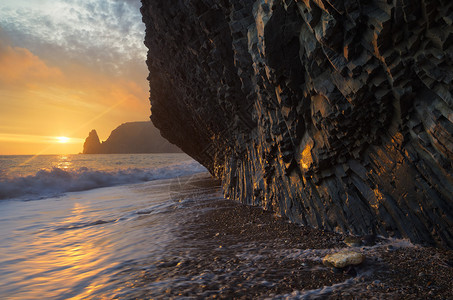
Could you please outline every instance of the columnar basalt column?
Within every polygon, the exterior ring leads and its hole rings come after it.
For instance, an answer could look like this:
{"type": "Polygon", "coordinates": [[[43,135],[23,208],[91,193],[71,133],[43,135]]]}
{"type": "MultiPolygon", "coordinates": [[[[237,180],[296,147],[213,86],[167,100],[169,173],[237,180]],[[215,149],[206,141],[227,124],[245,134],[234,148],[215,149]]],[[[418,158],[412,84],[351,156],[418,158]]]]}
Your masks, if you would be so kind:
{"type": "Polygon", "coordinates": [[[164,136],[208,168],[213,175],[222,179],[226,197],[275,211],[300,224],[359,235],[372,234],[408,238],[415,242],[453,248],[453,18],[453,5],[452,1],[354,0],[350,1],[318,0],[256,0],[189,0],[183,1],[143,0],[142,15],[145,23],[152,111],[152,120],[164,136]]]}

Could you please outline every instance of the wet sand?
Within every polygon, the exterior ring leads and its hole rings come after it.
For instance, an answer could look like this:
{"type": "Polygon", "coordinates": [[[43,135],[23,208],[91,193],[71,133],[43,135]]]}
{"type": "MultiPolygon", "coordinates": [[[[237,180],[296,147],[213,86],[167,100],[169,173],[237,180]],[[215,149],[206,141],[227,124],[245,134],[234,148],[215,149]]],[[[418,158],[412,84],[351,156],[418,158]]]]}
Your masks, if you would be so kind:
{"type": "Polygon", "coordinates": [[[362,265],[346,270],[333,270],[322,265],[322,258],[329,253],[348,247],[343,241],[346,236],[293,224],[269,212],[223,199],[217,183],[205,174],[172,181],[170,190],[173,200],[186,206],[177,212],[178,224],[174,242],[165,249],[163,258],[136,278],[135,286],[147,289],[146,297],[156,298],[215,299],[365,299],[453,299],[453,251],[417,246],[401,240],[378,239],[374,246],[352,248],[365,254],[366,260],[362,265]]]}

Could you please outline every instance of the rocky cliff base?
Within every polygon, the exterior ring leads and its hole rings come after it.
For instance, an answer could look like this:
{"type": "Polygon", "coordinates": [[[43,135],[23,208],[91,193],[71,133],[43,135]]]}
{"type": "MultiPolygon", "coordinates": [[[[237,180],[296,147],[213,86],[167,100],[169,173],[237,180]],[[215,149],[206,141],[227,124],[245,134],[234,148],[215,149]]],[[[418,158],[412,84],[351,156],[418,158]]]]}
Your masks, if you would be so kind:
{"type": "Polygon", "coordinates": [[[145,45],[149,48],[147,63],[149,67],[153,123],[160,129],[163,136],[207,167],[213,175],[221,179],[227,197],[277,212],[300,224],[357,235],[373,234],[408,238],[414,242],[453,247],[453,97],[453,2],[447,1],[357,0],[353,1],[315,0],[292,1],[262,0],[195,0],[171,2],[160,0],[143,0],[142,14],[146,27],[145,45]]]}

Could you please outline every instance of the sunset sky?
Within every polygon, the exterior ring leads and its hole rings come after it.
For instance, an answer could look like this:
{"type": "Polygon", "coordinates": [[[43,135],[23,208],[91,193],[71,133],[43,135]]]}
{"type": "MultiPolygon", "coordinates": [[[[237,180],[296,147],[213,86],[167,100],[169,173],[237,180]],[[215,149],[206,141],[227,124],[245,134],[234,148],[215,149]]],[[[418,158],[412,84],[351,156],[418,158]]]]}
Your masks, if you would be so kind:
{"type": "Polygon", "coordinates": [[[147,69],[145,63],[147,50],[143,44],[144,30],[139,9],[141,5],[139,0],[0,0],[0,155],[11,154],[42,154],[81,153],[84,139],[91,129],[96,129],[101,139],[105,140],[113,129],[124,122],[149,120],[150,111],[148,97],[147,69]]]}

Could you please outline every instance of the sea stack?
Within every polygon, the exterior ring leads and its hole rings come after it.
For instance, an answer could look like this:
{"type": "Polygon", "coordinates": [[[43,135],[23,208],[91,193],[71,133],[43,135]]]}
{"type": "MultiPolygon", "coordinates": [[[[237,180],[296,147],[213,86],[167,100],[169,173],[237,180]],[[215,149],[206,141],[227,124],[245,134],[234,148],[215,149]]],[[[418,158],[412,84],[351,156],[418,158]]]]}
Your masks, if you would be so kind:
{"type": "Polygon", "coordinates": [[[83,153],[86,154],[94,154],[99,153],[101,146],[100,140],[98,136],[97,131],[93,129],[93,130],[90,131],[88,136],[85,140],[83,148],[83,153]]]}
{"type": "Polygon", "coordinates": [[[308,0],[293,1],[199,0],[169,2],[162,0],[142,0],[142,14],[146,29],[145,43],[149,50],[147,61],[151,94],[152,120],[163,136],[200,162],[216,177],[221,179],[226,197],[274,211],[297,223],[361,236],[369,234],[406,238],[417,243],[453,248],[453,65],[453,1],[358,0],[354,1],[308,0]]]}

